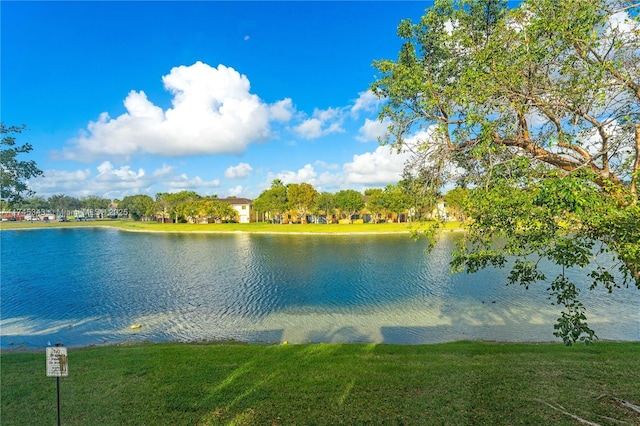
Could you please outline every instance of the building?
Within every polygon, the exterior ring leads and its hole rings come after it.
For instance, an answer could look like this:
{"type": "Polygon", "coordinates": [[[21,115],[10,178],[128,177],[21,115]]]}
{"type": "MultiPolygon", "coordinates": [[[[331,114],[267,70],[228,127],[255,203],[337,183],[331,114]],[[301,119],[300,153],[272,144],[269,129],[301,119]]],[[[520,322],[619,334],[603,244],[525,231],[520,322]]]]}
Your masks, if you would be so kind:
{"type": "Polygon", "coordinates": [[[218,201],[228,203],[238,212],[238,223],[249,223],[252,221],[251,214],[252,200],[244,198],[225,198],[215,199],[218,201]]]}

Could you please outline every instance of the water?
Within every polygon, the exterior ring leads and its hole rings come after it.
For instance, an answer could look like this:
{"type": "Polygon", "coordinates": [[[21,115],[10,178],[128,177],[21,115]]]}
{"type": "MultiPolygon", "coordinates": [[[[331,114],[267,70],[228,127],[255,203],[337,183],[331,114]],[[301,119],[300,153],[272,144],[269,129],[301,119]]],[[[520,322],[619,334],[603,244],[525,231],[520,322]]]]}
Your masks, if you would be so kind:
{"type": "MultiPolygon", "coordinates": [[[[461,340],[554,341],[553,326],[559,310],[548,301],[545,284],[526,290],[517,286],[505,286],[507,271],[489,269],[473,275],[449,274],[449,261],[456,234],[445,234],[432,252],[426,255],[424,242],[414,242],[405,235],[281,235],[134,233],[115,230],[82,228],[14,231],[1,231],[0,347],[40,347],[59,342],[69,346],[115,343],[132,340],[169,341],[236,340],[254,342],[367,342],[413,344],[461,340]],[[143,327],[131,330],[132,324],[139,324],[143,327]]],[[[604,290],[584,291],[581,299],[587,307],[590,324],[602,340],[640,340],[640,292],[632,288],[608,294],[604,290]]],[[[572,271],[579,280],[586,271],[572,271]]]]}

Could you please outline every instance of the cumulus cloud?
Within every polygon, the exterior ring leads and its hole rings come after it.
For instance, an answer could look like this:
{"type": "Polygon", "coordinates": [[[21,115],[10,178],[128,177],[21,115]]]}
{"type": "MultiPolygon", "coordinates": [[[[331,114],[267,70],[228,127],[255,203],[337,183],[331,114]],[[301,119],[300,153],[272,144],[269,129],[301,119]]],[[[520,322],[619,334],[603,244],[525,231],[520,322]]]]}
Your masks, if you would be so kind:
{"type": "Polygon", "coordinates": [[[330,170],[335,170],[339,169],[339,168],[338,164],[333,163],[331,164],[325,162],[325,161],[318,160],[313,163],[320,168],[330,170]]]}
{"type": "Polygon", "coordinates": [[[242,185],[238,185],[234,187],[227,190],[227,196],[230,197],[238,197],[243,194],[244,189],[242,185]]]}
{"type": "Polygon", "coordinates": [[[286,122],[290,120],[295,110],[293,106],[291,98],[286,98],[273,104],[269,108],[269,115],[272,120],[282,122],[286,122]]]}
{"type": "Polygon", "coordinates": [[[104,161],[97,166],[93,172],[89,169],[73,171],[45,170],[44,176],[32,179],[29,183],[39,196],[49,197],[49,196],[62,193],[68,195],[78,197],[93,195],[109,198],[121,198],[127,195],[145,194],[154,196],[157,192],[187,190],[193,190],[200,192],[219,187],[221,182],[217,179],[208,181],[197,176],[191,177],[186,174],[177,174],[174,167],[165,164],[148,174],[142,167],[135,170],[127,165],[116,167],[109,161],[104,161]]]}
{"type": "Polygon", "coordinates": [[[250,174],[253,169],[248,163],[241,162],[236,166],[232,166],[226,169],[224,176],[230,179],[238,179],[246,177],[250,174]]]}
{"type": "Polygon", "coordinates": [[[359,96],[354,103],[350,110],[351,113],[357,115],[357,113],[361,111],[372,112],[377,110],[382,100],[375,95],[371,90],[367,90],[367,91],[359,93],[359,96]]]}
{"type": "MultiPolygon", "coordinates": [[[[347,118],[356,119],[360,112],[371,113],[377,111],[380,105],[385,100],[378,98],[372,91],[368,90],[364,92],[360,92],[358,98],[354,101],[352,105],[343,107],[332,107],[325,109],[315,109],[313,113],[310,117],[302,114],[303,120],[299,125],[293,127],[293,131],[300,137],[307,139],[313,139],[333,133],[340,133],[345,132],[343,125],[347,118]]],[[[366,119],[365,124],[360,131],[359,140],[375,140],[381,131],[380,128],[381,124],[376,125],[374,120],[366,119]]]]}
{"type": "Polygon", "coordinates": [[[401,178],[405,163],[409,158],[409,153],[398,153],[387,146],[379,146],[375,151],[353,156],[353,161],[344,165],[343,170],[348,182],[369,185],[384,185],[392,183],[397,183],[401,178]]]}
{"type": "Polygon", "coordinates": [[[216,179],[209,181],[204,180],[198,176],[191,178],[187,174],[183,174],[174,177],[170,180],[162,182],[163,185],[176,191],[189,190],[193,190],[197,188],[216,188],[220,186],[220,181],[216,179]]]}
{"type": "Polygon", "coordinates": [[[198,61],[193,65],[175,67],[162,78],[165,89],[173,95],[172,107],[165,110],[153,104],[143,91],[131,91],[123,102],[127,112],[113,119],[106,113],[101,114],[97,121],[90,122],[85,130],[59,153],[54,153],[57,158],[81,161],[90,161],[107,158],[127,159],[139,154],[146,153],[162,156],[181,156],[224,153],[235,154],[244,152],[251,143],[265,140],[271,136],[270,120],[283,121],[290,119],[292,112],[291,99],[286,99],[271,105],[263,103],[257,95],[250,93],[250,83],[247,77],[232,68],[220,65],[216,68],[198,61]]]}
{"type": "Polygon", "coordinates": [[[312,118],[307,118],[299,125],[293,128],[294,132],[304,139],[313,139],[332,133],[345,131],[342,126],[344,119],[343,110],[338,108],[329,108],[327,109],[315,109],[312,118]]]}
{"type": "Polygon", "coordinates": [[[125,182],[138,181],[144,179],[145,175],[144,169],[140,168],[137,172],[131,170],[130,166],[123,166],[117,169],[108,161],[106,161],[97,166],[98,174],[95,180],[103,182],[125,182]]]}
{"type": "MultiPolygon", "coordinates": [[[[45,170],[42,177],[31,179],[29,182],[30,187],[40,196],[53,195],[62,193],[67,194],[81,188],[81,187],[91,176],[91,172],[89,168],[82,170],[71,171],[53,170],[45,170]]],[[[81,195],[91,195],[91,193],[84,193],[81,195]]]]}
{"type": "Polygon", "coordinates": [[[322,128],[323,124],[322,121],[316,118],[313,118],[306,120],[298,126],[294,127],[294,131],[300,136],[306,139],[314,139],[320,137],[322,134],[322,128]]]}
{"type": "Polygon", "coordinates": [[[314,168],[311,164],[306,164],[303,168],[296,171],[291,171],[285,170],[275,174],[269,172],[268,177],[269,185],[274,179],[279,179],[286,184],[295,183],[308,183],[313,184],[317,175],[317,174],[314,168]]]}
{"type": "Polygon", "coordinates": [[[174,171],[174,167],[169,165],[163,164],[161,168],[154,171],[153,174],[154,177],[159,177],[166,176],[170,174],[174,171]]]}
{"type": "Polygon", "coordinates": [[[359,133],[356,139],[364,142],[373,141],[377,141],[379,137],[383,137],[388,132],[389,120],[381,121],[377,120],[365,119],[365,123],[363,125],[359,130],[359,133]]]}

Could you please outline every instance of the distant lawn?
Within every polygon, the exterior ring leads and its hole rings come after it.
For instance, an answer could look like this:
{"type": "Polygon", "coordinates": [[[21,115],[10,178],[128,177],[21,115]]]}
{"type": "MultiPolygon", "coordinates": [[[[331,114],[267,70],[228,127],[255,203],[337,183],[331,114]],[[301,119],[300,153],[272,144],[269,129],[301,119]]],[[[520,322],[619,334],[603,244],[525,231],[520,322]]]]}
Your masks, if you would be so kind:
{"type": "MultiPolygon", "coordinates": [[[[2,222],[0,229],[29,229],[71,227],[93,227],[104,226],[133,231],[187,232],[236,232],[259,233],[397,233],[408,233],[418,224],[401,223],[359,224],[272,224],[263,222],[244,224],[235,223],[215,224],[193,224],[183,223],[175,224],[171,223],[163,224],[155,222],[135,222],[131,220],[95,220],[97,221],[45,222],[38,221],[34,222],[2,222]]],[[[462,229],[459,222],[450,222],[445,224],[446,230],[462,229]]]]}
{"type": "MultiPolygon", "coordinates": [[[[640,343],[599,342],[591,346],[566,347],[561,344],[508,344],[460,342],[434,345],[322,344],[269,346],[238,344],[157,344],[69,349],[69,377],[61,379],[62,423],[68,425],[391,425],[580,425],[569,414],[603,425],[640,424],[640,416],[614,397],[640,406],[640,343]]],[[[45,353],[37,353],[2,353],[0,359],[2,367],[1,424],[5,426],[56,424],[56,379],[45,376],[45,353]]]]}

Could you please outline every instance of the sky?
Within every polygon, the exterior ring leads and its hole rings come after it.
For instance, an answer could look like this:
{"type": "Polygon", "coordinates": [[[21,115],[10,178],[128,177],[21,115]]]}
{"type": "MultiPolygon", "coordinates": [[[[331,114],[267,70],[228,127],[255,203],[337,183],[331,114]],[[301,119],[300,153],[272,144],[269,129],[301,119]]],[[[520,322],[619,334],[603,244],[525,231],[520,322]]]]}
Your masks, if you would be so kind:
{"type": "Polygon", "coordinates": [[[336,192],[343,189],[362,190],[398,182],[407,157],[378,144],[377,138],[385,130],[377,118],[381,102],[368,90],[377,73],[372,64],[377,59],[396,59],[402,42],[395,33],[401,19],[419,20],[430,2],[355,1],[351,2],[266,1],[128,2],[59,2],[1,1],[1,119],[7,126],[25,124],[28,130],[17,136],[17,143],[30,143],[34,150],[20,159],[34,159],[45,176],[28,181],[38,197],[62,194],[78,197],[93,195],[113,199],[129,195],[192,190],[204,196],[257,198],[276,178],[288,183],[310,183],[319,191],[336,192]]]}

